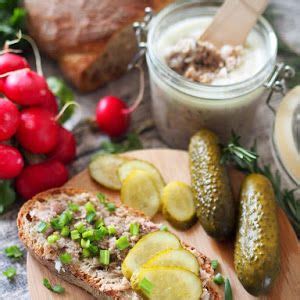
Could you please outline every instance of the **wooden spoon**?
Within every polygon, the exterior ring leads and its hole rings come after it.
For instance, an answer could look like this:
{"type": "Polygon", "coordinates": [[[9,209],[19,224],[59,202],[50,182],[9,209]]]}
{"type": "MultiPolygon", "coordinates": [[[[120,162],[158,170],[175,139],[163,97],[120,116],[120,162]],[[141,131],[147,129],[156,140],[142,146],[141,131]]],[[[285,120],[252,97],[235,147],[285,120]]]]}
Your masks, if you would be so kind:
{"type": "Polygon", "coordinates": [[[235,46],[244,44],[249,33],[254,25],[255,25],[258,18],[263,12],[268,4],[268,0],[226,0],[218,11],[209,27],[205,31],[200,38],[201,40],[210,42],[217,47],[221,47],[226,44],[235,46]]]}

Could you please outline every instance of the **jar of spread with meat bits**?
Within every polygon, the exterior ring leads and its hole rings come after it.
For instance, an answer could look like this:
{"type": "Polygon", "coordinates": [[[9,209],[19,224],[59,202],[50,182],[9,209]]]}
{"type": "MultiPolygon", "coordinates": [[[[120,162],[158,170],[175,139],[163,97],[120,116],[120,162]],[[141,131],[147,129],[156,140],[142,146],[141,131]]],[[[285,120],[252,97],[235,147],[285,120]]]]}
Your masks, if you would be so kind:
{"type": "Polygon", "coordinates": [[[261,16],[248,36],[245,44],[240,46],[225,45],[221,48],[217,48],[213,45],[200,39],[201,34],[210,23],[217,11],[218,5],[208,1],[182,1],[169,5],[154,17],[149,7],[143,22],[135,23],[135,28],[141,55],[145,54],[149,71],[153,114],[158,131],[162,139],[171,147],[186,149],[191,136],[201,128],[208,128],[218,134],[223,142],[227,141],[233,130],[243,137],[247,137],[253,127],[253,118],[259,105],[263,105],[268,94],[273,89],[273,83],[278,81],[278,77],[288,72],[282,72],[283,67],[276,66],[277,46],[277,39],[271,25],[261,16]]]}

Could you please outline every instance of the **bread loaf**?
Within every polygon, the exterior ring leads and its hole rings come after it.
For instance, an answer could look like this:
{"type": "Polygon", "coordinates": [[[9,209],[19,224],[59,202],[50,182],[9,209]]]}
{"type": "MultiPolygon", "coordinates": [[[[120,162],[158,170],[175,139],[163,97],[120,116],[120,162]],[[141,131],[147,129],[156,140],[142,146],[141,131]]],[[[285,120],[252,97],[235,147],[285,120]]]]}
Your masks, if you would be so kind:
{"type": "Polygon", "coordinates": [[[143,17],[145,7],[150,6],[157,12],[172,0],[71,0],[49,0],[45,1],[35,0],[24,0],[24,5],[27,11],[27,20],[29,32],[42,50],[58,62],[65,76],[81,91],[90,91],[118,77],[125,72],[126,68],[136,51],[136,43],[132,26],[133,22],[143,17]]]}

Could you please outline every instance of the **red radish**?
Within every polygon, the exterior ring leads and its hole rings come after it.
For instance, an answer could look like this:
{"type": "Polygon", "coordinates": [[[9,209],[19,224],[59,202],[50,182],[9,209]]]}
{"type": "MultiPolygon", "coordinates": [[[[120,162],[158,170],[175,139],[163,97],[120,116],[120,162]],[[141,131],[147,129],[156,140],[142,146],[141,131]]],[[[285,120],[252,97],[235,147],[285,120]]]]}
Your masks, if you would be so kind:
{"type": "Polygon", "coordinates": [[[0,144],[0,179],[11,179],[17,177],[20,173],[23,168],[24,164],[23,158],[18,150],[18,149],[8,145],[0,144]]]}
{"type": "Polygon", "coordinates": [[[5,79],[3,86],[3,93],[11,100],[21,105],[27,106],[30,105],[37,105],[43,103],[44,98],[47,93],[48,87],[45,78],[39,75],[35,72],[27,69],[18,70],[8,75],[5,79]]]}
{"type": "Polygon", "coordinates": [[[58,187],[64,184],[68,179],[68,172],[65,166],[60,162],[53,160],[37,164],[26,166],[22,172],[16,180],[16,187],[17,191],[24,199],[28,199],[32,197],[38,193],[51,188],[58,187]]]}
{"type": "Polygon", "coordinates": [[[20,120],[20,114],[15,104],[10,101],[6,99],[0,98],[0,141],[2,141],[6,140],[10,138],[16,133],[20,120]]]}
{"type": "Polygon", "coordinates": [[[96,118],[99,128],[110,136],[114,137],[122,135],[128,130],[130,120],[130,116],[127,111],[127,106],[125,102],[120,99],[113,96],[107,96],[101,99],[100,99],[97,105],[96,112],[96,118]]]}
{"type": "Polygon", "coordinates": [[[72,133],[64,128],[60,126],[58,137],[58,141],[57,145],[52,152],[49,153],[48,157],[52,160],[57,160],[65,164],[69,163],[75,158],[76,154],[76,142],[74,137],[72,133]]]}
{"type": "Polygon", "coordinates": [[[37,106],[43,108],[55,115],[58,114],[58,104],[56,98],[52,92],[48,89],[47,90],[42,103],[39,105],[37,106]]]}
{"type": "Polygon", "coordinates": [[[54,115],[42,108],[34,107],[32,108],[24,109],[21,113],[21,120],[17,132],[17,139],[24,148],[29,151],[37,154],[48,153],[53,150],[57,143],[58,139],[59,126],[56,121],[54,115]]]}
{"type": "Polygon", "coordinates": [[[0,74],[4,74],[13,71],[26,68],[30,68],[30,67],[26,59],[21,56],[11,53],[8,52],[1,55],[0,56],[0,74]]]}

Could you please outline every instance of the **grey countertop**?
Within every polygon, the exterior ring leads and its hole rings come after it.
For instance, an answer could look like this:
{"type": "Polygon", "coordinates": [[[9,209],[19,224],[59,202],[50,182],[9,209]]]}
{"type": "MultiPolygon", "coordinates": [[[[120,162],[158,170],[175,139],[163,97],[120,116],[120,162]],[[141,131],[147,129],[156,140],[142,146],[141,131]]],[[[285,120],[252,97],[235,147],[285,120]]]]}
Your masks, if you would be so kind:
{"type": "MultiPolygon", "coordinates": [[[[20,204],[16,204],[13,209],[0,217],[0,299],[29,299],[26,274],[26,258],[17,263],[13,263],[3,254],[3,250],[8,246],[16,244],[22,246],[17,237],[16,218],[18,210],[20,204]],[[17,277],[10,283],[1,273],[11,264],[15,265],[17,269],[17,277]]],[[[133,100],[138,90],[138,74],[133,72],[125,75],[119,79],[92,93],[86,94],[80,94],[76,92],[76,99],[81,106],[81,113],[76,115],[68,125],[73,128],[80,118],[93,117],[96,104],[100,97],[109,94],[113,94],[125,100],[133,100]]],[[[295,51],[300,53],[300,41],[299,37],[300,23],[300,5],[298,0],[288,0],[284,1],[272,0],[272,11],[276,13],[275,23],[276,29],[282,39],[295,51]]],[[[77,158],[70,167],[71,174],[75,174],[85,168],[92,154],[99,149],[101,143],[106,137],[99,132],[91,131],[89,125],[84,124],[76,126],[74,131],[78,142],[78,152],[77,158]]],[[[160,139],[154,126],[151,116],[149,87],[147,82],[146,90],[143,103],[133,115],[132,128],[136,130],[141,130],[141,138],[144,148],[167,147],[160,139]]],[[[274,168],[276,168],[271,152],[271,143],[270,139],[273,119],[273,115],[266,106],[262,106],[254,118],[253,134],[248,141],[250,145],[256,137],[257,140],[259,153],[265,163],[271,163],[274,168]]],[[[54,75],[62,76],[54,62],[46,58],[43,58],[43,64],[44,72],[47,76],[54,75]]],[[[277,96],[274,103],[279,102],[280,98],[277,96]]],[[[286,56],[279,59],[285,60],[286,56]]]]}

